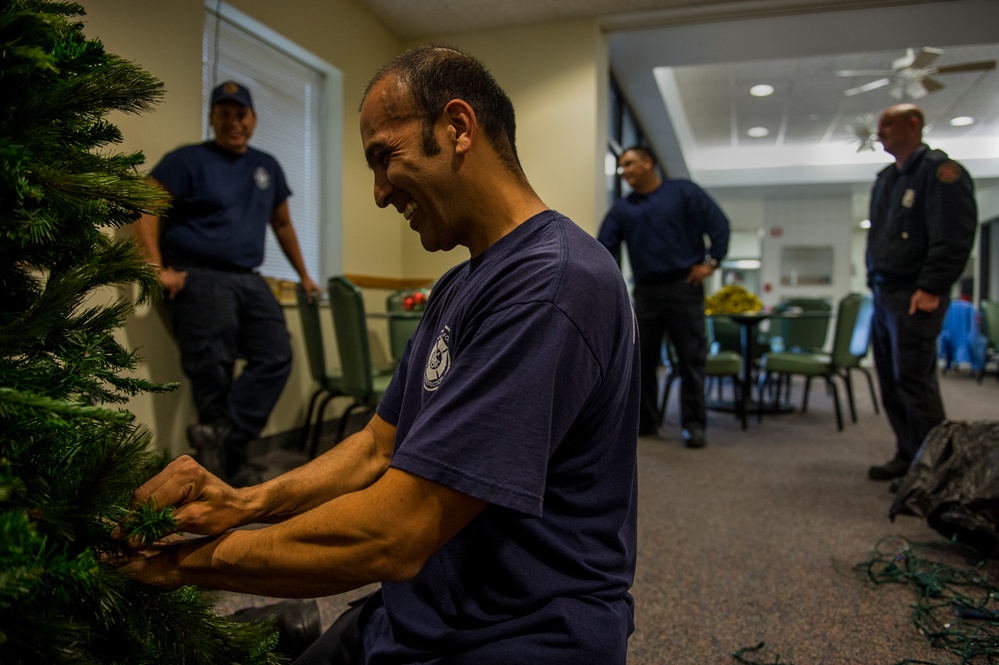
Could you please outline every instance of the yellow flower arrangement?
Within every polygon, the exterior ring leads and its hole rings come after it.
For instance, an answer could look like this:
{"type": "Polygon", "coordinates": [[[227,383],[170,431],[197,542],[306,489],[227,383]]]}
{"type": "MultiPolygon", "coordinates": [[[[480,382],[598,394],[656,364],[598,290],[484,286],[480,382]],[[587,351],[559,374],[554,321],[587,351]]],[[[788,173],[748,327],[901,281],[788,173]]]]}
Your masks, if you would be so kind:
{"type": "Polygon", "coordinates": [[[749,292],[741,285],[728,285],[711,295],[705,298],[705,311],[706,315],[719,314],[730,314],[753,313],[761,311],[763,307],[762,303],[756,295],[749,292]]]}

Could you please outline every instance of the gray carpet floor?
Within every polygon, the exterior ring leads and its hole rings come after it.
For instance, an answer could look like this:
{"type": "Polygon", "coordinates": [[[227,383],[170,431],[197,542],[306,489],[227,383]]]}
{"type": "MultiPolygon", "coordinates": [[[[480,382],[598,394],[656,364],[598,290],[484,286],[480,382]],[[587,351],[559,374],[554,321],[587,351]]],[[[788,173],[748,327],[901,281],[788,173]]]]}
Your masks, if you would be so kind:
{"type": "MultiPolygon", "coordinates": [[[[854,570],[884,538],[903,538],[913,542],[944,542],[920,517],[887,518],[892,499],[887,483],[869,481],[866,469],[893,456],[892,435],[883,415],[875,415],[867,387],[860,376],[856,382],[858,422],[852,423],[844,404],[845,429],[836,430],[831,398],[818,381],[814,384],[807,413],[800,410],[800,382],[790,396],[796,411],[752,420],[744,431],[730,412],[709,413],[708,446],[694,451],[681,446],[674,389],[661,434],[639,440],[639,553],[635,584],[636,630],[630,640],[629,665],[691,665],[735,663],[733,652],[765,642],[761,650],[743,653],[746,662],[791,665],[891,665],[910,659],[942,664],[959,662],[918,633],[912,620],[913,588],[900,585],[872,585],[854,570]]],[[[992,376],[979,385],[965,368],[941,374],[942,390],[949,418],[956,420],[998,420],[999,384],[992,376]]],[[[319,600],[323,624],[330,624],[350,600],[371,589],[319,600]]],[[[219,612],[269,603],[266,598],[219,593],[219,612]]],[[[269,460],[272,465],[288,464],[287,455],[269,460]]],[[[986,571],[999,576],[999,567],[988,561],[986,571]]]]}

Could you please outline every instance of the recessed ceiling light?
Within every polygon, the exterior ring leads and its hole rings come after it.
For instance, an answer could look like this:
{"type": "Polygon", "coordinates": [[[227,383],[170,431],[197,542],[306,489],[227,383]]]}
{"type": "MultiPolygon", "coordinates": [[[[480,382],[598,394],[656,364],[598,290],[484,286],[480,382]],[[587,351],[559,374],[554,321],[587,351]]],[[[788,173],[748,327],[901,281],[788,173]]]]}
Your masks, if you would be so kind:
{"type": "Polygon", "coordinates": [[[773,86],[766,84],[760,84],[754,86],[750,88],[750,94],[757,97],[763,97],[771,95],[775,92],[773,86]]]}
{"type": "Polygon", "coordinates": [[[967,116],[959,116],[961,117],[956,117],[950,120],[950,124],[953,126],[965,126],[970,125],[974,123],[974,118],[967,116]]]}
{"type": "Polygon", "coordinates": [[[770,132],[767,128],[763,127],[754,127],[747,130],[747,135],[754,138],[760,138],[768,136],[770,132]]]}
{"type": "Polygon", "coordinates": [[[860,221],[859,226],[863,229],[867,229],[871,228],[871,223],[870,219],[865,219],[860,221]]]}

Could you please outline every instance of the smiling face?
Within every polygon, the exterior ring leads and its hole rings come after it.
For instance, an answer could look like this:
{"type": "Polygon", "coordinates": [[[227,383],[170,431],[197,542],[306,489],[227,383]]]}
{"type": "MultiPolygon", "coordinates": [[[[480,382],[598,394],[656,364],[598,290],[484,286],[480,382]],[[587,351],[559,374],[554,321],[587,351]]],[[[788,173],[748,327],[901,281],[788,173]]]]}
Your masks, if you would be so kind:
{"type": "Polygon", "coordinates": [[[619,159],[619,170],[622,176],[631,188],[640,193],[649,193],[658,186],[658,177],[651,159],[637,150],[626,150],[619,159]]]}
{"type": "Polygon", "coordinates": [[[360,117],[361,136],[367,162],[373,172],[375,202],[380,207],[394,206],[420,235],[422,246],[429,251],[448,250],[460,244],[467,244],[462,235],[456,203],[459,199],[454,187],[456,178],[451,161],[452,153],[445,142],[447,135],[445,122],[438,122],[433,131],[438,145],[445,144],[434,155],[428,155],[424,149],[422,137],[423,121],[415,112],[412,103],[395,77],[389,76],[374,85],[363,101],[360,117]]]}
{"type": "Polygon", "coordinates": [[[236,102],[227,100],[218,102],[212,107],[209,119],[215,135],[215,143],[226,150],[239,154],[245,153],[248,149],[248,142],[252,136],[256,125],[256,117],[253,110],[236,102]]]}

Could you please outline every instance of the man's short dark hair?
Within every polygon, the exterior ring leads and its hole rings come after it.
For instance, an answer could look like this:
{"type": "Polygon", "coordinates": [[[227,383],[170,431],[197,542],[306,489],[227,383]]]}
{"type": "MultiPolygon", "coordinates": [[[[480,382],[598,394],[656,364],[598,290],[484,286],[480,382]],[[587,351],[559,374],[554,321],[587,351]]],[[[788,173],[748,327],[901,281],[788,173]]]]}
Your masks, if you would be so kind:
{"type": "Polygon", "coordinates": [[[490,144],[500,157],[514,172],[522,173],[515,142],[516,126],[514,109],[512,102],[483,64],[476,59],[452,47],[434,44],[429,44],[406,51],[383,66],[368,84],[362,97],[362,103],[375,84],[391,75],[396,75],[409,92],[423,123],[421,138],[424,153],[429,156],[437,153],[441,149],[434,135],[434,125],[448,102],[459,98],[471,106],[490,144]]]}
{"type": "Polygon", "coordinates": [[[640,145],[635,145],[625,149],[622,153],[622,157],[626,152],[633,151],[652,161],[653,168],[657,165],[657,160],[651,149],[646,146],[640,145]]]}

